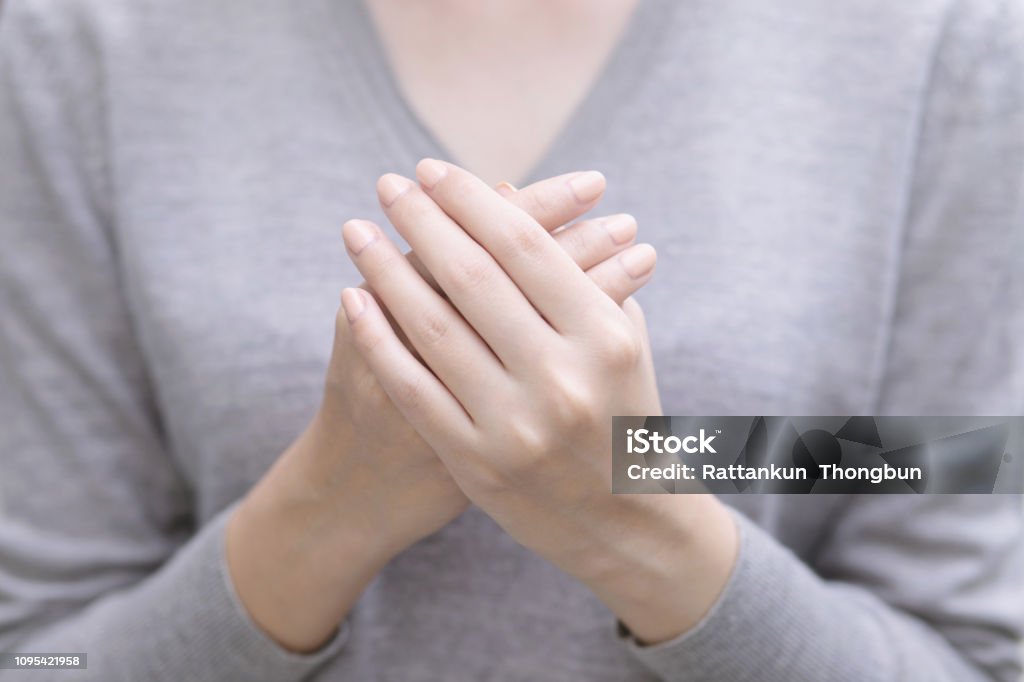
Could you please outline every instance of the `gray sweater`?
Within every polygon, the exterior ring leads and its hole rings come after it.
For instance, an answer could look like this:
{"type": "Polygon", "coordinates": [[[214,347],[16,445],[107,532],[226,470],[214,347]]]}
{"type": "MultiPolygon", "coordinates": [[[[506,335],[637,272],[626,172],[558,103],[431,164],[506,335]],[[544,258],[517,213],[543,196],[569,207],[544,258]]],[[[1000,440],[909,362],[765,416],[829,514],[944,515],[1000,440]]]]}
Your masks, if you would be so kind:
{"type": "MultiPolygon", "coordinates": [[[[336,640],[313,656],[289,655],[255,629],[232,591],[223,560],[224,523],[230,509],[304,426],[319,399],[340,288],[361,280],[343,253],[338,226],[351,215],[382,219],[371,184],[387,169],[409,173],[419,156],[448,156],[401,100],[361,6],[347,0],[212,2],[208,0],[4,0],[0,34],[0,652],[88,652],[88,672],[34,672],[23,679],[150,682],[236,680],[748,681],[962,682],[1017,679],[1024,601],[1021,502],[1010,496],[754,497],[731,498],[743,535],[738,565],[716,607],[695,629],[668,643],[644,649],[616,632],[614,619],[589,592],[514,542],[476,508],[395,559],[368,588],[336,640]]],[[[1018,0],[689,0],[645,2],[595,88],[531,177],[596,167],[610,178],[602,212],[631,211],[661,254],[661,270],[639,297],[648,314],[665,410],[671,414],[1003,414],[1020,412],[1024,387],[1022,292],[1024,163],[1022,3],[1018,0]]]]}

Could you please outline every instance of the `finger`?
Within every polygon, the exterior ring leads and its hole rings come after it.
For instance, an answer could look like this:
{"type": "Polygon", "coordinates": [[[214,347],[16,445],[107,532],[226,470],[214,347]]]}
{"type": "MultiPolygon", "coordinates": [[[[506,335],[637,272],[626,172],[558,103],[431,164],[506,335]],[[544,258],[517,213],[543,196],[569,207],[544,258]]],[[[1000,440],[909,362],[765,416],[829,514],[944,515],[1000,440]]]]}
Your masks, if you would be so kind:
{"type": "Polygon", "coordinates": [[[614,257],[608,259],[589,269],[586,273],[596,285],[618,304],[622,304],[625,300],[648,282],[653,274],[656,262],[656,253],[653,247],[648,244],[639,244],[631,247],[614,257]]]}
{"type": "Polygon", "coordinates": [[[606,187],[604,175],[581,172],[573,172],[538,181],[518,190],[508,183],[500,183],[496,188],[498,194],[505,197],[515,206],[525,212],[549,232],[578,218],[595,206],[602,197],[606,187]]]}
{"type": "Polygon", "coordinates": [[[342,304],[357,350],[395,406],[417,431],[425,435],[439,429],[448,429],[455,437],[472,434],[472,420],[463,407],[450,392],[402,343],[386,320],[382,311],[372,295],[358,288],[349,288],[342,291],[342,304]]]}
{"type": "Polygon", "coordinates": [[[646,349],[650,349],[649,336],[645,313],[642,308],[636,300],[632,298],[627,298],[622,304],[622,308],[627,317],[630,321],[641,333],[641,337],[646,349]]]}
{"type": "MultiPolygon", "coordinates": [[[[416,356],[418,360],[422,361],[417,352],[407,337],[391,314],[386,308],[381,308],[388,324],[392,327],[402,343],[416,356]]],[[[371,296],[375,296],[372,288],[364,281],[359,287],[367,292],[371,296]]]]}
{"type": "MultiPolygon", "coordinates": [[[[522,342],[524,337],[538,343],[555,334],[488,252],[447,215],[416,183],[395,174],[387,174],[378,181],[378,191],[383,209],[396,230],[404,237],[455,307],[490,347],[506,367],[519,366],[530,359],[535,350],[522,342]]],[[[486,189],[498,203],[510,210],[516,210],[490,189],[486,189]]],[[[541,230],[543,237],[560,251],[548,235],[541,230]]],[[[574,264],[579,276],[586,277],[574,264]]]]}
{"type": "Polygon", "coordinates": [[[587,270],[629,247],[635,238],[637,231],[636,219],[626,213],[605,217],[579,221],[553,233],[556,242],[582,270],[587,270]]]}
{"type": "MultiPolygon", "coordinates": [[[[643,358],[642,362],[644,370],[651,379],[656,381],[654,364],[650,341],[648,328],[643,310],[634,298],[627,298],[622,305],[623,311],[635,329],[639,331],[643,348],[643,358]]],[[[648,408],[648,414],[662,414],[662,407],[660,399],[656,396],[655,403],[648,408]]]]}
{"type": "MultiPolygon", "coordinates": [[[[558,245],[585,271],[629,247],[634,241],[637,231],[636,220],[629,214],[617,214],[599,218],[595,218],[579,221],[556,231],[552,235],[558,245]]],[[[408,252],[406,256],[410,263],[427,283],[436,289],[438,285],[413,252],[408,252]]]]}
{"type": "Polygon", "coordinates": [[[423,280],[386,235],[373,223],[363,220],[350,220],[343,227],[343,236],[351,258],[418,354],[452,393],[464,404],[474,404],[488,398],[488,392],[505,372],[489,348],[451,305],[423,280]]]}
{"type": "MultiPolygon", "coordinates": [[[[579,221],[553,233],[556,241],[584,271],[631,244],[636,232],[636,223],[632,216],[622,215],[579,221]]],[[[583,206],[574,199],[571,203],[562,194],[569,194],[566,178],[579,174],[567,174],[535,183],[520,191],[508,182],[501,182],[494,188],[498,193],[527,212],[546,229],[553,230],[576,218],[596,202],[583,206]]],[[[411,251],[406,254],[410,262],[425,281],[436,289],[437,284],[415,254],[411,251]]]]}
{"type": "MultiPolygon", "coordinates": [[[[594,315],[595,310],[612,307],[612,302],[598,291],[567,254],[550,239],[543,228],[526,213],[505,200],[475,176],[456,166],[431,159],[424,159],[417,166],[417,178],[437,205],[489,253],[528,300],[556,331],[565,333],[592,328],[601,315],[594,315]]],[[[597,172],[580,174],[573,183],[585,188],[601,177],[597,172]]]]}

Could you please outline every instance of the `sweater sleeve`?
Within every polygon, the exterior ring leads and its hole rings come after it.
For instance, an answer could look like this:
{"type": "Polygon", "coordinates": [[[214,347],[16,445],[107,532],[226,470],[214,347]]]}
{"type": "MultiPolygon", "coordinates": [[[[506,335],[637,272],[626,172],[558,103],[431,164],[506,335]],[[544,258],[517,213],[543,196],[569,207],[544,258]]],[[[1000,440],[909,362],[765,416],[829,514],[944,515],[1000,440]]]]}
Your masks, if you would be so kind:
{"type": "Polygon", "coordinates": [[[651,647],[641,646],[627,636],[627,646],[645,665],[666,681],[813,682],[825,679],[864,682],[1018,682],[1021,670],[1018,648],[1024,619],[1024,542],[1019,496],[888,496],[863,496],[852,499],[812,569],[748,519],[736,513],[742,539],[738,563],[720,599],[698,626],[676,639],[651,647]]]}
{"type": "MultiPolygon", "coordinates": [[[[673,641],[651,647],[627,644],[637,657],[664,680],[794,681],[827,679],[887,682],[1017,682],[1021,675],[1020,644],[1024,622],[1024,536],[1019,496],[889,496],[852,497],[835,519],[823,547],[806,564],[747,519],[738,516],[742,539],[737,568],[717,605],[696,628],[673,641]]],[[[877,414],[1020,415],[1024,388],[1024,177],[1024,17],[1020,0],[964,0],[953,7],[939,45],[923,104],[914,177],[908,196],[899,267],[893,279],[891,332],[876,367],[877,414]]]]}
{"type": "MultiPolygon", "coordinates": [[[[187,482],[164,445],[155,403],[121,287],[112,230],[115,213],[105,153],[102,59],[87,27],[75,16],[74,3],[33,3],[6,0],[0,13],[0,502],[0,652],[86,653],[88,669],[71,677],[90,680],[251,680],[284,681],[305,679],[342,646],[343,633],[318,653],[306,656],[287,653],[257,629],[232,590],[223,555],[224,527],[230,508],[197,529],[187,482]]],[[[33,671],[33,680],[67,679],[67,671],[33,671]]]]}

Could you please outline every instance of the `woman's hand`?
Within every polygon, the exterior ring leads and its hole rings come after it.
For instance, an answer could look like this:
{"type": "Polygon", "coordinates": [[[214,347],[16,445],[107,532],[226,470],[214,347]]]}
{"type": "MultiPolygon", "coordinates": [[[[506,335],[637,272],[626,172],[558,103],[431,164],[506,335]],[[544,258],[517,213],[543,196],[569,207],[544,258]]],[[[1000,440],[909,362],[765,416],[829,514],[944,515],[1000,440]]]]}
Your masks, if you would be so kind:
{"type": "MultiPolygon", "coordinates": [[[[443,461],[462,491],[518,540],[590,586],[643,640],[661,641],[681,632],[698,620],[724,586],[734,560],[736,539],[732,519],[711,496],[611,496],[611,416],[661,413],[643,314],[633,300],[620,308],[594,284],[525,212],[503,201],[474,176],[450,164],[425,159],[416,170],[422,187],[395,174],[383,177],[377,188],[388,216],[448,297],[442,296],[401,259],[379,231],[345,233],[352,257],[419,356],[402,343],[371,296],[351,289],[342,297],[358,348],[392,401],[443,461]],[[675,598],[657,592],[665,587],[675,598]]],[[[646,282],[654,269],[653,249],[640,244],[601,264],[604,278],[624,288],[646,282]]]]}
{"type": "MultiPolygon", "coordinates": [[[[399,413],[353,346],[349,324],[339,312],[335,341],[321,407],[307,429],[236,509],[228,528],[228,558],[235,587],[254,620],[283,646],[298,651],[315,649],[331,634],[367,583],[395,554],[450,522],[468,503],[436,455],[399,413]]],[[[605,261],[631,246],[637,228],[629,215],[577,222],[546,238],[615,299],[620,302],[643,282],[623,283],[606,277],[605,261]]],[[[593,207],[605,188],[602,176],[576,173],[539,182],[518,192],[507,188],[491,193],[499,202],[530,212],[547,229],[556,229],[593,207]]],[[[372,225],[352,221],[343,230],[349,244],[361,230],[375,241],[380,235],[372,225]]],[[[424,270],[412,254],[405,258],[395,251],[388,254],[392,264],[383,266],[424,270]]]]}
{"type": "MultiPolygon", "coordinates": [[[[379,549],[391,557],[412,543],[440,529],[465,508],[468,502],[436,455],[398,411],[352,343],[350,326],[339,313],[334,350],[328,372],[325,394],[313,431],[323,433],[323,438],[338,438],[344,428],[347,443],[314,448],[318,452],[345,450],[350,456],[344,467],[344,479],[359,483],[353,490],[331,492],[331,498],[344,498],[346,507],[356,501],[363,535],[378,537],[385,545],[379,549]]],[[[606,296],[619,305],[644,282],[614,277],[605,261],[630,248],[636,235],[636,224],[631,216],[615,215],[572,223],[557,231],[549,241],[571,258],[578,272],[584,272],[606,296]]],[[[582,180],[589,182],[590,192],[582,202],[573,192],[571,183],[582,174],[569,174],[540,182],[517,193],[505,195],[509,204],[530,212],[548,230],[564,224],[591,206],[605,184],[600,174],[582,180]]],[[[375,225],[365,221],[349,221],[343,228],[346,244],[361,246],[382,236],[375,225]]],[[[381,267],[413,266],[436,291],[437,287],[413,252],[403,257],[396,250],[385,256],[396,261],[381,267]]],[[[327,465],[333,473],[338,466],[333,457],[327,465]]],[[[365,283],[361,286],[372,293],[372,287],[365,283]]],[[[354,291],[347,292],[345,298],[357,295],[354,291]]],[[[492,191],[496,201],[506,204],[492,191]]],[[[401,341],[410,349],[408,338],[401,341]]]]}

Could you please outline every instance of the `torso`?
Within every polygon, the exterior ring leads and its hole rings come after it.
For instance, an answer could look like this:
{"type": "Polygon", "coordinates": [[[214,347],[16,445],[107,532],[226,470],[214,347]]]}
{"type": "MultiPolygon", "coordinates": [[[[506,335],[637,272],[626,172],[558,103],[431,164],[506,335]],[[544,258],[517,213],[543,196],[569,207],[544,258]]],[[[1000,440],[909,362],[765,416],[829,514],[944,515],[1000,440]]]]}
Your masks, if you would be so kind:
{"type": "MultiPolygon", "coordinates": [[[[182,11],[154,5],[110,49],[129,53],[110,64],[111,118],[118,127],[113,167],[118,195],[116,234],[127,296],[159,400],[172,452],[195,491],[197,514],[203,519],[243,493],[303,427],[319,400],[341,288],[361,281],[340,243],[339,225],[348,217],[369,217],[386,226],[373,190],[374,177],[387,170],[411,173],[418,157],[442,153],[403,109],[383,71],[371,63],[366,21],[346,2],[300,7],[264,0],[255,9],[227,3],[209,6],[206,24],[153,37],[150,22],[161,30],[182,11]],[[206,27],[235,26],[193,61],[188,51],[206,27]]],[[[801,69],[781,74],[755,54],[733,49],[734,41],[755,30],[764,42],[775,40],[761,25],[689,15],[704,35],[698,53],[668,33],[681,30],[672,2],[643,2],[644,32],[627,36],[626,52],[609,65],[613,77],[601,79],[532,178],[591,166],[606,173],[610,186],[599,211],[636,214],[642,238],[658,247],[661,263],[651,283],[637,295],[647,314],[663,407],[670,414],[869,414],[888,322],[886,303],[905,207],[904,155],[911,150],[917,112],[906,98],[927,59],[889,64],[850,57],[842,68],[873,84],[875,101],[888,103],[852,127],[844,115],[861,104],[844,94],[842,82],[809,76],[838,68],[824,36],[800,47],[801,69]],[[770,78],[773,110],[751,111],[748,98],[770,78]],[[820,176],[857,178],[857,183],[817,182],[820,176]],[[786,127],[803,111],[799,136],[786,127]],[[801,145],[800,139],[826,140],[829,144],[801,145]]],[[[771,54],[788,54],[788,43],[761,46],[771,54]]]]}
{"type": "MultiPolygon", "coordinates": [[[[664,408],[670,414],[870,414],[887,330],[889,281],[905,210],[906,168],[916,129],[917,101],[934,37],[923,30],[908,36],[899,3],[880,4],[888,18],[841,25],[848,47],[837,49],[828,30],[796,33],[802,25],[832,26],[833,5],[802,1],[785,12],[751,0],[722,3],[644,1],[636,8],[643,21],[589,90],[580,84],[599,70],[595,63],[572,66],[577,91],[555,98],[542,135],[523,130],[505,147],[483,145],[486,118],[464,126],[474,133],[437,132],[461,159],[494,182],[596,167],[610,179],[601,212],[632,212],[662,260],[652,282],[638,295],[647,315],[664,408]],[[851,52],[848,44],[900,45],[902,59],[889,61],[851,52]],[[870,84],[870,96],[849,87],[849,83],[870,84]]],[[[373,40],[355,2],[188,3],[189,23],[177,3],[131,3],[132,20],[107,41],[109,108],[118,146],[112,150],[118,213],[114,230],[125,288],[172,456],[188,485],[199,524],[244,494],[303,427],[319,401],[340,289],[362,280],[345,256],[338,228],[350,216],[384,221],[373,192],[374,178],[385,170],[410,174],[418,157],[445,153],[418,126],[444,119],[443,87],[427,90],[421,121],[404,109],[387,69],[375,63],[373,40]]],[[[652,680],[615,641],[612,618],[593,595],[512,541],[483,514],[474,509],[391,564],[360,600],[351,651],[320,672],[318,679],[368,679],[400,649],[403,661],[433,661],[448,679],[652,680]]],[[[827,527],[827,500],[747,498],[736,503],[796,553],[806,557],[827,527]]],[[[486,110],[508,135],[524,112],[513,101],[486,110]]],[[[417,65],[396,69],[399,81],[423,77],[417,65]]],[[[486,97],[469,87],[451,101],[486,97]]],[[[395,679],[426,679],[406,668],[395,679]]],[[[594,54],[611,50],[610,36],[594,54]]],[[[459,81],[455,70],[437,77],[459,81]]]]}

